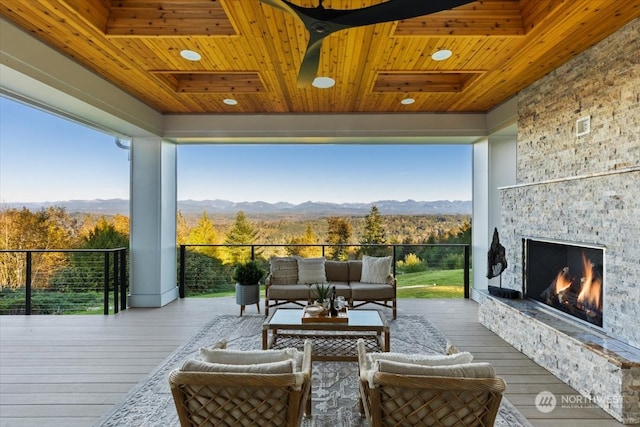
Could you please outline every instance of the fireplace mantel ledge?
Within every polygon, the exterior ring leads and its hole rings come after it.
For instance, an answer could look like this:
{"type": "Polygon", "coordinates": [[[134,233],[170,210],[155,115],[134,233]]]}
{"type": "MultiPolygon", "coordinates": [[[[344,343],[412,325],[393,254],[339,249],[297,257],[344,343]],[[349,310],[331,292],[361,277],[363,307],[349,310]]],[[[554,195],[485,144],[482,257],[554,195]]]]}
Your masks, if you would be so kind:
{"type": "Polygon", "coordinates": [[[616,175],[627,173],[640,172],[640,165],[631,167],[602,172],[561,178],[526,183],[522,183],[513,185],[498,187],[497,190],[504,190],[549,184],[556,183],[580,180],[605,176],[616,175]]]}
{"type": "Polygon", "coordinates": [[[550,328],[556,329],[585,347],[607,359],[610,363],[623,369],[640,368],[640,349],[634,347],[601,332],[552,314],[539,305],[530,301],[522,299],[509,299],[497,298],[485,291],[477,291],[483,296],[480,298],[491,298],[511,308],[527,318],[534,319],[550,328]]]}

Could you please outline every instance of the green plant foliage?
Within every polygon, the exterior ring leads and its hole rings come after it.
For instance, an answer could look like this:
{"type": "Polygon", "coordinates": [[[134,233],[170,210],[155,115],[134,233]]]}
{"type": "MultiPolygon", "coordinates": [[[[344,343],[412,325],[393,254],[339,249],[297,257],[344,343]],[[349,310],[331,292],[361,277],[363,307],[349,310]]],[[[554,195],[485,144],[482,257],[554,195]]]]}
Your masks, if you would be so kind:
{"type": "Polygon", "coordinates": [[[248,261],[248,262],[239,264],[233,269],[232,277],[238,284],[247,286],[259,284],[260,280],[263,278],[267,271],[263,269],[257,261],[248,261]]]}
{"type": "Polygon", "coordinates": [[[316,300],[321,302],[324,301],[329,298],[329,297],[331,293],[331,284],[329,283],[316,283],[312,288],[313,291],[316,298],[316,300]]]}
{"type": "Polygon", "coordinates": [[[225,292],[234,289],[234,284],[230,281],[231,267],[223,264],[221,260],[196,251],[187,250],[185,256],[185,286],[187,295],[215,292],[225,292]]]}
{"type": "Polygon", "coordinates": [[[397,270],[403,273],[410,273],[422,271],[426,270],[426,263],[423,263],[417,255],[413,253],[408,253],[404,258],[404,260],[398,261],[396,265],[397,270]]]}
{"type": "MultiPolygon", "coordinates": [[[[241,211],[237,213],[235,221],[233,225],[228,231],[224,242],[228,245],[251,245],[259,242],[259,232],[248,219],[245,213],[241,211]]],[[[251,259],[251,250],[247,247],[235,247],[231,246],[226,248],[225,263],[234,264],[246,261],[251,259]]],[[[253,256],[259,256],[261,251],[256,251],[253,256]]]]}
{"type": "Polygon", "coordinates": [[[360,244],[365,245],[381,245],[379,246],[363,246],[360,251],[364,254],[372,256],[382,256],[387,255],[387,249],[386,245],[387,241],[385,228],[382,223],[382,218],[378,209],[377,206],[372,206],[370,213],[365,218],[365,226],[360,240],[360,244]]]}

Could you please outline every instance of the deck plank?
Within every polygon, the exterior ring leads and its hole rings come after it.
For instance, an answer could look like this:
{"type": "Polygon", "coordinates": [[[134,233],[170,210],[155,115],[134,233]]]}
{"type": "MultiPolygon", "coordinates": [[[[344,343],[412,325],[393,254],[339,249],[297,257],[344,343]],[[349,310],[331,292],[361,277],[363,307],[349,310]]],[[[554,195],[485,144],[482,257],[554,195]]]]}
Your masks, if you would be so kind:
{"type": "MultiPolygon", "coordinates": [[[[0,426],[30,427],[34,426],[69,427],[91,426],[133,387],[151,372],[172,352],[199,330],[215,314],[238,315],[239,311],[233,297],[205,299],[186,299],[174,302],[162,308],[131,309],[109,316],[0,316],[0,426]]],[[[578,421],[582,427],[606,427],[623,425],[598,408],[558,408],[549,414],[542,414],[534,405],[536,395],[545,390],[560,394],[578,394],[566,385],[487,329],[478,322],[478,304],[469,300],[451,300],[401,299],[398,303],[398,315],[426,315],[460,350],[473,352],[476,361],[488,361],[507,382],[506,397],[536,426],[574,426],[578,421]]],[[[244,315],[261,316],[250,311],[244,315]]]]}

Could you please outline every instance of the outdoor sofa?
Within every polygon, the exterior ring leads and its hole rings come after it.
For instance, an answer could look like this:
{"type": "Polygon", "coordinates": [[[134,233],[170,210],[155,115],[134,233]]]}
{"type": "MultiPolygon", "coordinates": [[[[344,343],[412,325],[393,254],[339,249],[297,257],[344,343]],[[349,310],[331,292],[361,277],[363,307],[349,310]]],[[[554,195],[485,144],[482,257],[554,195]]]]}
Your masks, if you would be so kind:
{"type": "Polygon", "coordinates": [[[393,320],[397,314],[396,281],[391,272],[392,257],[373,257],[365,255],[362,260],[335,261],[323,258],[277,257],[271,258],[269,275],[266,280],[265,316],[269,316],[269,309],[288,303],[293,303],[303,306],[316,300],[315,285],[323,283],[335,286],[337,295],[342,296],[348,301],[350,308],[356,308],[366,304],[375,304],[392,309],[393,320]]]}

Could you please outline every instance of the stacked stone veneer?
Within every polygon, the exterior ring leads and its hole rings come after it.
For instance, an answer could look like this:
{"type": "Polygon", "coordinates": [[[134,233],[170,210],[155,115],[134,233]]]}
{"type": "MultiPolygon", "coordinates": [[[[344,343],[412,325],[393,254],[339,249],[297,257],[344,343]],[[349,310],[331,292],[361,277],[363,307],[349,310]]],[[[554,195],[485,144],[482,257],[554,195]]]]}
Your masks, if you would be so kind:
{"type": "Polygon", "coordinates": [[[545,368],[586,397],[590,403],[598,405],[621,422],[632,424],[640,423],[640,350],[598,333],[585,329],[574,323],[564,322],[542,310],[534,303],[521,300],[507,301],[483,294],[480,298],[479,321],[537,363],[545,368]]]}
{"type": "MultiPolygon", "coordinates": [[[[617,32],[522,91],[518,99],[517,185],[501,189],[502,211],[501,242],[506,248],[509,266],[503,275],[503,286],[522,291],[522,239],[527,237],[605,246],[604,333],[633,347],[640,348],[640,54],[640,19],[636,19],[617,32]],[[576,120],[585,116],[591,116],[591,133],[576,137],[576,120]]],[[[586,369],[575,377],[582,376],[584,384],[570,384],[585,394],[601,393],[595,389],[610,380],[605,369],[600,377],[594,377],[590,370],[586,369]]],[[[530,339],[538,340],[537,345],[553,344],[558,339],[546,333],[535,337],[524,331],[512,342],[517,348],[530,349],[530,339]]],[[[636,411],[640,411],[640,383],[634,392],[636,411]]],[[[577,352],[588,359],[582,345],[577,352]]],[[[496,320],[486,316],[483,322],[496,320]]]]}

